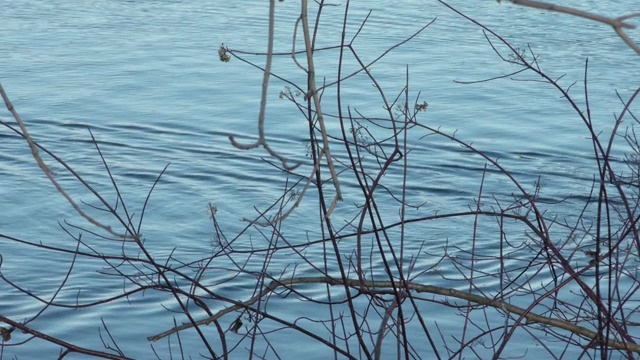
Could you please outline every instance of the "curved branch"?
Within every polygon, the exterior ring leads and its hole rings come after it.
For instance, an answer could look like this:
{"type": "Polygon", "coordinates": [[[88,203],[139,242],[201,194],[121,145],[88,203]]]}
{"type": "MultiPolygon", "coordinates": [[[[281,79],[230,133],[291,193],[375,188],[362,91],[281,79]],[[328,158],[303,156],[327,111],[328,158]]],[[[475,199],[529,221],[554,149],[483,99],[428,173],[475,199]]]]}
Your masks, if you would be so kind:
{"type": "MultiPolygon", "coordinates": [[[[30,148],[32,155],[39,167],[54,186],[58,192],[62,195],[78,214],[90,223],[100,228],[117,237],[126,238],[127,234],[119,234],[113,230],[111,226],[103,224],[90,215],[83,211],[79,206],[59,183],[55,178],[53,174],[40,155],[38,148],[40,145],[33,140],[20,116],[14,107],[0,82],[0,94],[8,110],[13,116],[17,123],[21,132],[16,131],[14,128],[2,121],[0,123],[8,127],[23,137],[27,142],[30,148]]],[[[52,154],[45,150],[50,155],[52,154]]]]}
{"type": "Polygon", "coordinates": [[[640,13],[635,13],[622,16],[615,18],[611,18],[585,11],[569,7],[560,6],[555,4],[538,1],[526,0],[506,0],[517,5],[550,11],[563,13],[607,24],[613,27],[615,31],[621,39],[639,55],[640,55],[640,47],[630,38],[624,33],[623,29],[636,29],[635,25],[627,23],[624,21],[633,18],[640,17],[640,13]]]}
{"type": "MultiPolygon", "coordinates": [[[[530,312],[525,309],[511,304],[481,296],[443,287],[406,282],[406,289],[415,291],[419,293],[429,293],[466,300],[478,305],[487,306],[526,318],[529,323],[538,323],[562,329],[584,337],[595,343],[601,343],[613,348],[633,351],[640,354],[640,344],[624,343],[609,339],[605,340],[599,339],[597,333],[584,327],[573,324],[567,321],[547,317],[530,312]]],[[[218,312],[213,316],[197,321],[196,325],[206,325],[229,313],[249,307],[260,299],[281,286],[287,287],[299,284],[312,284],[345,285],[359,289],[365,288],[376,289],[403,288],[403,284],[387,281],[367,281],[360,279],[348,279],[344,282],[340,279],[328,277],[301,277],[285,280],[273,281],[261,292],[248,300],[236,304],[218,312]]],[[[194,327],[193,323],[187,323],[148,338],[151,341],[155,341],[177,332],[194,327]]]]}

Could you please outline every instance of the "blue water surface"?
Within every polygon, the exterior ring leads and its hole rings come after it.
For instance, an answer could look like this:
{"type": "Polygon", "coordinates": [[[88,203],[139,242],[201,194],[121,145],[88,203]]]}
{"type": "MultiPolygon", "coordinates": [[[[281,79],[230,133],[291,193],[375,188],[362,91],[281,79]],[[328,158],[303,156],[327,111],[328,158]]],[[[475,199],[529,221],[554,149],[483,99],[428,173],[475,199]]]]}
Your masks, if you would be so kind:
{"type": "MultiPolygon", "coordinates": [[[[131,213],[138,219],[150,188],[168,163],[145,212],[142,230],[149,251],[160,260],[170,255],[187,262],[212,254],[216,245],[209,205],[217,208],[217,219],[230,237],[248,225],[242,218],[253,218],[280,197],[287,181],[297,181],[262,159],[269,157],[264,150],[240,151],[229,144],[230,133],[247,144],[256,138],[262,71],[236,59],[224,64],[217,56],[220,44],[252,52],[266,51],[268,1],[187,2],[175,1],[71,1],[4,1],[0,37],[0,80],[33,138],[72,166],[88,183],[114,204],[116,194],[88,130],[94,135],[131,213]]],[[[585,203],[597,171],[588,130],[560,93],[531,75],[517,75],[490,82],[474,82],[514,72],[518,66],[500,61],[478,27],[435,1],[351,1],[346,37],[351,38],[370,11],[370,17],[352,47],[366,63],[430,22],[436,20],[412,41],[395,50],[369,68],[391,101],[402,92],[408,78],[411,98],[428,102],[428,110],[420,115],[420,122],[474,144],[499,160],[531,192],[540,184],[550,204],[565,199],[564,205],[552,209],[558,217],[569,217],[585,203]]],[[[607,26],[567,16],[486,1],[450,1],[452,5],[505,37],[515,47],[534,50],[541,67],[564,87],[571,86],[576,101],[583,101],[585,62],[589,58],[589,94],[594,127],[607,139],[622,106],[615,91],[625,101],[636,89],[640,75],[639,58],[607,26]]],[[[28,144],[4,126],[0,132],[0,234],[74,250],[76,243],[70,235],[91,237],[90,226],[53,187],[33,161],[28,144]]],[[[149,291],[96,308],[80,309],[51,308],[29,326],[56,337],[94,349],[105,349],[99,335],[106,339],[102,319],[125,354],[138,359],[154,358],[148,337],[185,321],[170,295],[149,291]]],[[[410,169],[407,175],[407,200],[421,207],[407,210],[412,217],[468,210],[479,194],[485,160],[450,141],[416,128],[408,137],[410,169]]],[[[69,270],[72,255],[56,254],[1,240],[2,275],[49,300],[69,270]]],[[[313,168],[308,153],[308,125],[296,107],[278,95],[290,85],[272,77],[268,101],[266,131],[271,147],[294,162],[301,161],[299,173],[306,174],[313,168]]],[[[415,264],[419,271],[435,266],[442,252],[446,244],[469,250],[472,235],[467,224],[442,220],[407,230],[407,258],[423,254],[415,264]]],[[[106,264],[79,258],[57,302],[87,302],[123,292],[123,281],[117,276],[105,276],[106,264]]],[[[380,96],[370,80],[362,74],[344,82],[342,103],[370,117],[387,116],[380,96]]],[[[245,301],[254,292],[255,276],[232,277],[229,263],[221,263],[202,280],[224,296],[245,301]]],[[[299,242],[318,238],[317,194],[310,193],[280,231],[299,242]]],[[[100,205],[96,198],[50,157],[44,156],[56,177],[82,209],[114,227],[113,219],[94,207],[100,205]]],[[[3,283],[0,314],[20,322],[44,307],[3,283]]],[[[277,3],[276,52],[290,52],[299,3],[289,0],[277,3]]],[[[339,45],[345,2],[324,8],[316,47],[339,45]]],[[[326,358],[323,346],[293,331],[274,347],[286,347],[288,342],[306,346],[290,346],[285,358],[326,358]]],[[[328,311],[291,298],[272,298],[273,313],[291,320],[328,311]]],[[[452,337],[460,335],[456,311],[426,304],[427,321],[452,337]]],[[[346,175],[342,184],[346,199],[338,206],[334,220],[339,225],[355,214],[354,205],[363,205],[355,180],[346,175]]],[[[3,358],[52,358],[60,347],[32,340],[33,346],[4,347],[3,358]]],[[[452,265],[440,264],[428,283],[465,290],[468,285],[452,265]]],[[[317,83],[335,81],[338,51],[317,53],[317,83]]],[[[287,55],[275,59],[273,73],[302,85],[307,77],[287,55]]],[[[597,1],[570,2],[575,6],[614,16],[633,10],[632,2],[612,5],[597,1]]],[[[274,275],[297,266],[303,276],[315,273],[293,254],[274,258],[268,270],[274,275]]],[[[507,197],[518,190],[494,170],[487,174],[484,192],[507,197]]],[[[524,334],[522,342],[511,342],[510,355],[546,354],[524,334]]],[[[496,254],[499,241],[489,224],[476,243],[488,254],[496,254]]],[[[240,247],[266,247],[267,241],[256,230],[237,240],[240,247]]],[[[186,353],[194,357],[204,352],[197,337],[190,333],[183,338],[186,353]]],[[[121,244],[94,238],[90,241],[100,253],[119,253],[121,244]]],[[[398,219],[399,205],[381,194],[380,205],[390,219],[398,219]]],[[[335,86],[324,93],[325,112],[336,115],[335,86]]],[[[382,181],[387,187],[402,184],[404,174],[392,168],[382,181]]],[[[151,344],[166,359],[177,346],[164,340],[151,344]]],[[[326,297],[325,286],[305,286],[301,291],[309,296],[326,297]]],[[[501,284],[479,280],[482,291],[495,291],[501,284]]],[[[328,131],[338,137],[340,126],[334,118],[328,119],[328,131]]],[[[499,271],[496,262],[479,264],[483,272],[499,271]]],[[[250,258],[246,269],[261,270],[262,261],[250,258]]],[[[626,145],[621,138],[613,149],[619,160],[626,145]]],[[[345,71],[359,68],[352,56],[344,62],[345,71]]],[[[424,344],[423,358],[430,358],[430,348],[416,335],[415,344],[424,344]]],[[[308,254],[322,263],[323,252],[313,247],[308,254]]],[[[233,353],[235,359],[249,356],[244,346],[233,353]]],[[[0,119],[13,124],[12,114],[3,109],[0,119]]],[[[317,329],[322,326],[303,319],[299,325],[317,329]]],[[[385,355],[395,358],[395,344],[388,345],[385,355]]],[[[345,161],[345,152],[335,143],[336,156],[345,161]]],[[[220,321],[225,329],[236,318],[229,316],[220,321]]],[[[212,325],[205,330],[214,339],[218,334],[212,325]]],[[[265,58],[246,55],[261,66],[265,58]]],[[[229,304],[210,304],[215,312],[229,304]]],[[[264,323],[263,331],[282,327],[264,323]]],[[[26,339],[26,335],[15,332],[14,339],[26,339]]],[[[295,46],[303,47],[300,31],[295,46]]],[[[370,124],[371,134],[383,133],[370,124]]]]}

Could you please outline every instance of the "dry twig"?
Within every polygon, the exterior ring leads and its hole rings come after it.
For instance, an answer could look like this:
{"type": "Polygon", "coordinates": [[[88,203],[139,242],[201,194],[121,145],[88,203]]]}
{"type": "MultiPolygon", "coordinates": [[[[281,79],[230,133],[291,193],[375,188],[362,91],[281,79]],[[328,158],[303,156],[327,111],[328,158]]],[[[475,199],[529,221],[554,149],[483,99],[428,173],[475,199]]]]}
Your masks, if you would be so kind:
{"type": "Polygon", "coordinates": [[[633,18],[640,17],[640,13],[634,13],[614,18],[612,18],[592,13],[574,8],[556,5],[556,4],[530,0],[505,0],[517,5],[550,11],[559,12],[607,24],[613,27],[615,31],[621,39],[639,55],[640,55],[640,46],[631,39],[622,29],[634,29],[637,27],[624,21],[633,18]]]}

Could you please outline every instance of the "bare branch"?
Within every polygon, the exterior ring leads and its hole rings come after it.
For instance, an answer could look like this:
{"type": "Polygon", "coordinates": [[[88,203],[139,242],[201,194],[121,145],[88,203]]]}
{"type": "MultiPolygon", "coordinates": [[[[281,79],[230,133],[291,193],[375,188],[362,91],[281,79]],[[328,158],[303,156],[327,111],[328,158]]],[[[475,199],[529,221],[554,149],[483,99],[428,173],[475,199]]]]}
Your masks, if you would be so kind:
{"type": "Polygon", "coordinates": [[[505,0],[517,5],[550,11],[563,13],[607,24],[613,27],[615,31],[623,41],[639,55],[640,55],[640,46],[630,38],[628,36],[622,29],[635,29],[637,25],[630,24],[624,21],[636,17],[640,17],[640,13],[635,13],[622,16],[616,18],[612,18],[574,8],[562,6],[551,3],[529,0],[505,0]]]}

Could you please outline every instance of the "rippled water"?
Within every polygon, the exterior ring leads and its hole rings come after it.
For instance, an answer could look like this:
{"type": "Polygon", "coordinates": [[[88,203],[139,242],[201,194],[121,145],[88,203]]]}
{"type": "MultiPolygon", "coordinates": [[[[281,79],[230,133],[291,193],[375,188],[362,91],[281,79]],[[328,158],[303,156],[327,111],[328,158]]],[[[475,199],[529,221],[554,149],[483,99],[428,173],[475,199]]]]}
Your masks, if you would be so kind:
{"type": "MultiPolygon", "coordinates": [[[[0,80],[35,139],[66,161],[109,198],[115,196],[86,128],[91,128],[131,209],[138,214],[151,185],[165,165],[170,163],[146,211],[143,233],[156,257],[166,256],[175,246],[183,259],[193,259],[210,252],[214,236],[207,204],[217,205],[219,220],[230,235],[245,227],[240,218],[257,216],[252,207],[264,208],[280,196],[286,180],[280,171],[261,160],[263,150],[243,152],[232,148],[227,137],[231,132],[244,142],[255,138],[262,73],[239,61],[219,62],[217,50],[221,42],[235,49],[265,50],[267,1],[203,2],[155,1],[48,2],[14,1],[3,3],[0,37],[0,80]]],[[[497,157],[523,184],[533,186],[540,174],[549,201],[571,197],[558,215],[572,214],[588,192],[595,171],[587,130],[569,106],[546,84],[506,80],[468,84],[456,82],[480,80],[515,71],[516,67],[499,61],[478,28],[435,2],[405,0],[389,2],[355,1],[350,4],[351,19],[348,28],[352,35],[371,8],[371,18],[353,46],[367,62],[426,23],[437,20],[420,35],[373,66],[372,70],[391,99],[403,89],[407,64],[411,88],[430,104],[421,121],[450,132],[497,157]]],[[[524,49],[530,43],[543,67],[566,87],[576,80],[574,95],[580,100],[585,57],[589,59],[591,105],[597,128],[607,134],[621,108],[615,89],[625,100],[635,89],[640,72],[637,58],[608,27],[564,16],[517,8],[492,1],[474,2],[454,1],[454,5],[524,49]]],[[[62,221],[85,225],[35,166],[26,144],[4,127],[0,131],[0,233],[25,239],[74,246],[73,240],[59,228],[62,221]]],[[[420,137],[427,132],[416,131],[410,139],[412,168],[408,181],[408,196],[415,203],[427,202],[411,215],[467,209],[477,195],[484,161],[449,141],[420,137]]],[[[38,321],[37,328],[89,347],[102,348],[97,335],[100,317],[104,319],[127,354],[140,359],[152,356],[144,338],[171,326],[171,318],[160,306],[138,307],[124,301],[105,308],[103,313],[54,309],[38,321]]],[[[48,254],[1,241],[2,274],[48,297],[64,274],[63,258],[52,259],[48,254]]],[[[270,90],[267,134],[273,147],[293,160],[303,161],[301,172],[310,170],[306,144],[307,125],[293,105],[277,97],[286,84],[273,79],[270,90]]],[[[100,267],[87,261],[78,263],[62,300],[99,298],[101,294],[85,294],[81,291],[99,282],[105,294],[120,292],[121,283],[96,275],[100,267]]],[[[345,85],[344,102],[372,117],[385,114],[380,101],[367,79],[359,78],[345,85]]],[[[468,246],[449,222],[435,222],[429,230],[407,234],[430,253],[438,253],[446,240],[468,246]]],[[[290,51],[291,35],[299,4],[289,0],[278,4],[277,51],[290,51]]],[[[338,44],[344,4],[325,9],[318,47],[338,44]]],[[[316,214],[312,194],[286,224],[288,236],[303,239],[316,221],[305,220],[305,214],[316,214]]],[[[14,304],[18,292],[7,287],[0,302],[1,314],[18,320],[42,308],[34,303],[14,304]]],[[[215,289],[232,297],[245,297],[255,284],[228,280],[225,275],[209,281],[221,284],[215,289]]],[[[94,206],[97,202],[60,166],[48,161],[72,194],[94,206]]],[[[275,62],[274,72],[299,81],[305,78],[286,56],[275,62]]],[[[335,54],[318,58],[318,78],[335,78],[335,54]]],[[[581,1],[579,6],[605,13],[625,13],[623,4],[610,9],[601,1],[581,1]]],[[[487,179],[488,192],[507,194],[514,192],[498,177],[487,179]]],[[[23,358],[49,355],[54,346],[15,350],[23,358]]],[[[346,205],[358,198],[354,182],[345,181],[346,205]]],[[[162,302],[157,293],[130,299],[133,304],[162,302]]],[[[305,303],[284,302],[292,315],[305,315],[305,303]]],[[[490,252],[497,247],[495,239],[478,239],[490,252]]],[[[401,174],[390,172],[384,184],[398,183],[401,174]]],[[[273,269],[287,267],[287,258],[274,260],[273,269]]],[[[382,205],[397,213],[397,205],[387,199],[382,205]]],[[[446,328],[449,317],[431,318],[446,328]]],[[[310,350],[291,349],[292,358],[310,350]]],[[[439,269],[444,275],[454,275],[454,268],[439,269]]],[[[432,266],[435,260],[423,259],[421,266],[432,266]]],[[[337,134],[338,124],[330,123],[329,130],[337,134]]],[[[346,216],[352,210],[338,209],[337,214],[346,216]]],[[[0,116],[7,121],[12,116],[3,110],[0,116]]],[[[105,252],[117,244],[101,244],[105,252]]],[[[310,286],[309,293],[325,293],[310,286]]]]}

